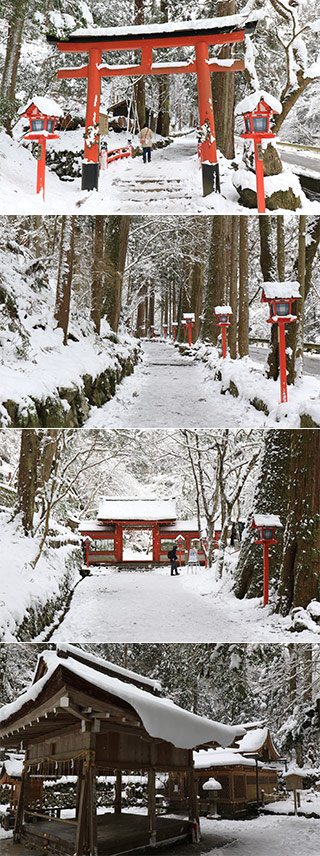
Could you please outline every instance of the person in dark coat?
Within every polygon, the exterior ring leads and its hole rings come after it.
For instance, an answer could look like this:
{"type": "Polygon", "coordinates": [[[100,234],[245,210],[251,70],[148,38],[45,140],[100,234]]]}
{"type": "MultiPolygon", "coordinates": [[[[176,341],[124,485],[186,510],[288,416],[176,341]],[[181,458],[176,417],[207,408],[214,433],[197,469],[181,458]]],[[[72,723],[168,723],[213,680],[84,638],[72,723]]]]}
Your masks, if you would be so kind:
{"type": "Polygon", "coordinates": [[[236,526],[234,522],[232,522],[231,536],[230,541],[230,546],[234,547],[235,545],[235,541],[237,537],[237,530],[236,526]]]}
{"type": "Polygon", "coordinates": [[[175,544],[172,549],[168,552],[168,558],[170,559],[171,567],[171,576],[175,575],[179,575],[177,561],[177,554],[176,556],[177,547],[175,544]]]}

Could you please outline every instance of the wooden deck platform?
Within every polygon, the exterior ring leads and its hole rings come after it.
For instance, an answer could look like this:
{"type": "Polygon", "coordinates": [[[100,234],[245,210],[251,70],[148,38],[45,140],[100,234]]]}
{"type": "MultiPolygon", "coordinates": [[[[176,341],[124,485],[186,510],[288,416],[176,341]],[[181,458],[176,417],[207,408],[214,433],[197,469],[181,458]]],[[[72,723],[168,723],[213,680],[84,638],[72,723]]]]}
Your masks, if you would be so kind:
{"type": "MultiPolygon", "coordinates": [[[[113,856],[113,854],[128,854],[140,849],[149,849],[148,817],[144,815],[138,815],[126,813],[116,814],[108,813],[103,815],[99,815],[97,820],[98,834],[98,856],[113,856]]],[[[65,823],[56,819],[48,820],[39,822],[24,824],[22,835],[24,841],[38,848],[42,847],[59,854],[73,856],[76,832],[76,821],[65,823]]],[[[190,830],[190,824],[188,820],[163,816],[157,816],[157,844],[165,845],[188,837],[190,830]]]]}

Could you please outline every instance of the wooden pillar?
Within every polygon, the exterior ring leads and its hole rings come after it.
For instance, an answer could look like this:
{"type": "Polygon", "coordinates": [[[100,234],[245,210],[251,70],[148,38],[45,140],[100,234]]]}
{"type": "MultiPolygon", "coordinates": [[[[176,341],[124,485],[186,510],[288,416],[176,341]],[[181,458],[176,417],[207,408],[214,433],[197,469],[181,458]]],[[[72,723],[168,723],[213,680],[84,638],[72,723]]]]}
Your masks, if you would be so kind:
{"type": "Polygon", "coordinates": [[[117,771],[116,775],[115,792],[115,797],[114,810],[115,814],[121,814],[122,802],[121,796],[122,792],[122,776],[121,772],[117,771]]]}
{"type": "Polygon", "coordinates": [[[217,156],[215,130],[211,81],[208,50],[208,45],[205,43],[196,44],[196,55],[197,77],[200,123],[201,129],[208,121],[209,129],[209,139],[201,143],[201,156],[202,170],[203,192],[204,197],[214,191],[220,192],[220,185],[219,168],[217,156]]]}
{"type": "Polygon", "coordinates": [[[159,528],[158,524],[154,527],[153,532],[153,562],[161,563],[160,562],[160,557],[161,541],[159,532],[159,528]]]}
{"type": "Polygon", "coordinates": [[[88,834],[89,850],[90,856],[98,856],[97,826],[96,796],[96,771],[94,765],[90,764],[88,772],[88,834]]]}
{"type": "Polygon", "coordinates": [[[87,772],[82,772],[80,775],[80,789],[79,800],[78,819],[76,831],[75,848],[75,856],[83,856],[83,851],[86,847],[87,829],[87,816],[88,794],[88,777],[87,772]]]}
{"type": "Polygon", "coordinates": [[[114,542],[114,547],[115,557],[117,562],[122,562],[123,558],[123,533],[122,528],[120,524],[116,524],[114,542]]]}
{"type": "Polygon", "coordinates": [[[189,755],[190,761],[190,768],[188,775],[188,791],[189,813],[189,819],[192,821],[196,821],[199,825],[199,813],[197,795],[196,785],[194,773],[193,762],[193,754],[191,751],[189,755]]]}
{"type": "Polygon", "coordinates": [[[148,814],[149,826],[150,844],[155,843],[156,841],[156,810],[155,787],[155,773],[154,769],[150,769],[148,773],[148,814]]]}
{"type": "Polygon", "coordinates": [[[29,785],[29,775],[28,771],[25,766],[22,773],[21,784],[16,815],[13,836],[14,843],[19,843],[21,839],[21,834],[24,818],[24,812],[28,805],[29,785]]]}

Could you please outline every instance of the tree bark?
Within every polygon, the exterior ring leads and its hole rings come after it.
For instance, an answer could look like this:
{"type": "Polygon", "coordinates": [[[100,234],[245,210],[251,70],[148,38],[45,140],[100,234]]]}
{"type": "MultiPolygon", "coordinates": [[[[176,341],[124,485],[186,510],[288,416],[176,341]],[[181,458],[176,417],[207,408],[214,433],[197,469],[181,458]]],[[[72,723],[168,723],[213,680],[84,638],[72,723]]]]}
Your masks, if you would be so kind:
{"type": "Polygon", "coordinates": [[[239,352],[240,358],[249,354],[249,287],[248,264],[248,217],[244,215],[239,216],[240,226],[239,249],[239,316],[238,339],[239,352]]]}
{"type": "Polygon", "coordinates": [[[31,534],[33,530],[33,522],[35,507],[35,498],[37,487],[37,466],[39,450],[39,441],[37,432],[33,429],[23,429],[21,432],[21,438],[17,493],[18,494],[17,505],[18,512],[21,512],[23,529],[26,535],[31,534]]]}
{"type": "Polygon", "coordinates": [[[231,237],[231,256],[230,279],[229,300],[232,311],[232,314],[230,319],[231,323],[229,330],[229,345],[230,355],[232,359],[236,359],[237,355],[237,279],[238,267],[239,245],[239,219],[242,219],[237,216],[232,216],[231,237]]]}
{"type": "Polygon", "coordinates": [[[15,110],[15,96],[17,73],[20,57],[24,27],[26,18],[29,8],[29,0],[13,0],[12,4],[12,13],[9,24],[4,65],[1,86],[1,100],[5,102],[7,117],[5,123],[6,130],[11,136],[11,128],[12,120],[15,110]]]}
{"type": "Polygon", "coordinates": [[[96,333],[100,336],[102,302],[104,263],[104,239],[105,217],[98,214],[95,218],[95,230],[94,241],[93,264],[92,278],[91,297],[91,318],[93,322],[96,333]]]}
{"type": "MultiPolygon", "coordinates": [[[[157,133],[165,137],[169,136],[170,116],[169,110],[170,108],[170,75],[158,76],[159,96],[159,108],[157,126],[157,133]]],[[[160,20],[162,24],[168,22],[169,17],[169,5],[168,0],[160,0],[160,20]]]]}
{"type": "MultiPolygon", "coordinates": [[[[231,159],[235,156],[234,140],[235,136],[234,129],[235,80],[235,72],[220,72],[213,75],[213,101],[215,120],[216,142],[219,149],[226,158],[231,159]]],[[[217,13],[219,16],[232,15],[236,14],[236,0],[219,0],[217,7],[217,13]]],[[[232,50],[231,46],[223,46],[219,53],[219,59],[229,59],[232,55],[232,50]]]]}
{"type": "Polygon", "coordinates": [[[204,314],[204,318],[202,332],[202,339],[208,339],[211,343],[216,344],[219,335],[220,329],[217,325],[217,321],[214,311],[215,306],[223,303],[225,299],[226,275],[226,235],[227,217],[220,215],[216,215],[212,220],[209,254],[209,260],[207,280],[205,293],[204,314]]]}
{"type": "MultiPolygon", "coordinates": [[[[134,92],[140,129],[145,128],[146,120],[145,90],[145,77],[141,76],[134,85],[134,92]]],[[[134,24],[140,26],[145,23],[144,8],[144,0],[134,0],[134,24]]],[[[140,63],[140,55],[135,52],[135,62],[140,63]]]]}
{"type": "Polygon", "coordinates": [[[121,308],[123,278],[126,258],[130,225],[130,216],[116,215],[108,218],[106,234],[105,257],[105,280],[102,310],[102,315],[106,317],[109,322],[111,329],[117,332],[119,323],[121,308]]]}
{"type": "Polygon", "coordinates": [[[54,316],[57,322],[57,327],[61,328],[63,332],[63,344],[67,345],[68,326],[69,322],[70,306],[71,289],[73,270],[74,238],[74,231],[75,215],[69,216],[63,215],[61,222],[60,251],[56,293],[56,299],[54,316]]]}
{"type": "Polygon", "coordinates": [[[303,372],[303,357],[304,335],[304,320],[305,292],[306,250],[306,215],[299,216],[299,236],[298,259],[297,267],[298,269],[298,279],[300,286],[300,292],[301,298],[295,302],[295,313],[297,317],[297,321],[289,325],[287,330],[286,337],[287,363],[287,378],[288,384],[293,384],[297,377],[301,379],[303,372]]]}

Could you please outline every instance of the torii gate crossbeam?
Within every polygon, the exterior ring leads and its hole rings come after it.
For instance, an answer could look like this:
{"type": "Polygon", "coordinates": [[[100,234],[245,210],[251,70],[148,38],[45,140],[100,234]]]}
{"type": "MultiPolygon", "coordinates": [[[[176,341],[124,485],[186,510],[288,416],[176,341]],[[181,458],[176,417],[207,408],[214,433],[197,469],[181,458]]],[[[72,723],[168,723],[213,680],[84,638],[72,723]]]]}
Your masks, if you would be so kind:
{"type": "Polygon", "coordinates": [[[48,41],[55,44],[61,53],[88,53],[88,63],[84,66],[58,70],[58,79],[88,79],[86,121],[86,133],[82,171],[82,190],[98,189],[99,167],[99,141],[98,134],[101,82],[102,77],[178,74],[197,73],[200,126],[209,123],[210,133],[201,145],[203,195],[220,190],[219,167],[217,157],[211,82],[211,72],[232,72],[244,70],[244,60],[209,60],[209,46],[242,43],[246,34],[254,33],[258,16],[246,18],[240,14],[234,16],[185,22],[101,29],[79,30],[63,41],[51,36],[47,37],[48,41]],[[164,63],[153,62],[153,49],[193,46],[195,50],[195,59],[188,62],[164,63]],[[141,63],[136,65],[110,65],[102,61],[102,53],[121,50],[130,51],[141,50],[141,63]]]}

